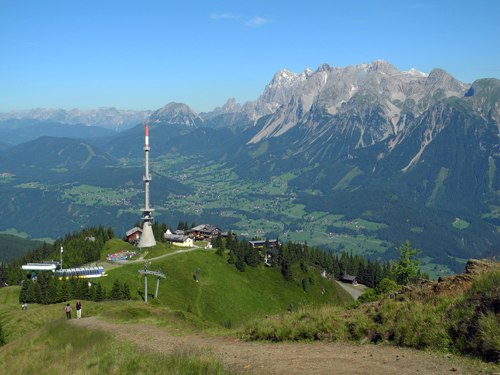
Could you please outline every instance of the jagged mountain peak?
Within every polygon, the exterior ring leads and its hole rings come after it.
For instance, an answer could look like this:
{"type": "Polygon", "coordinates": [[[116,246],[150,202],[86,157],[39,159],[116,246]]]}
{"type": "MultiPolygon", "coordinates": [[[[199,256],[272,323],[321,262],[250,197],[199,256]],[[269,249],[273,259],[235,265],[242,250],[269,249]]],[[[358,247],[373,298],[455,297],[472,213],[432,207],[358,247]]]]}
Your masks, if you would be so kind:
{"type": "Polygon", "coordinates": [[[444,70],[439,68],[434,68],[429,74],[426,81],[426,85],[430,85],[442,87],[444,91],[448,92],[447,96],[463,96],[469,89],[471,85],[463,83],[457,80],[450,74],[444,70]]]}
{"type": "Polygon", "coordinates": [[[305,75],[300,74],[300,75],[296,73],[286,69],[282,69],[276,73],[271,81],[268,86],[270,88],[275,88],[283,86],[288,86],[293,85],[296,81],[300,81],[308,77],[304,74],[305,75]]]}
{"type": "Polygon", "coordinates": [[[301,78],[302,79],[306,79],[310,77],[313,73],[313,71],[311,69],[307,68],[300,74],[301,78]]]}
{"type": "Polygon", "coordinates": [[[409,76],[418,77],[428,77],[428,74],[425,73],[418,70],[414,68],[409,69],[411,70],[401,72],[401,73],[411,75],[409,76]]]}
{"type": "Polygon", "coordinates": [[[164,124],[173,124],[182,126],[189,127],[189,128],[202,126],[204,120],[199,116],[187,105],[183,103],[170,102],[163,107],[154,112],[149,118],[149,123],[164,124]]]}
{"type": "MultiPolygon", "coordinates": [[[[451,96],[462,97],[470,86],[462,83],[443,70],[435,69],[428,75],[415,69],[403,73],[384,60],[376,60],[371,63],[362,63],[355,66],[351,65],[345,68],[337,67],[333,68],[328,63],[323,64],[305,80],[296,82],[279,93],[289,95],[280,99],[283,106],[276,110],[263,128],[248,143],[255,143],[267,138],[280,136],[301,122],[313,129],[326,120],[324,115],[339,116],[347,116],[345,121],[352,121],[351,126],[359,129],[366,139],[360,139],[360,146],[378,142],[402,130],[396,125],[400,118],[411,110],[414,116],[419,116],[438,101],[451,96]],[[369,126],[375,112],[380,122],[379,127],[369,126]],[[315,119],[318,113],[323,114],[315,119]]],[[[268,98],[263,95],[260,99],[265,103],[268,98]]]]}
{"type": "Polygon", "coordinates": [[[221,107],[217,107],[211,112],[205,113],[207,112],[202,112],[198,114],[199,116],[205,120],[210,119],[211,119],[220,115],[237,113],[237,112],[241,111],[242,106],[238,103],[237,103],[235,98],[231,98],[227,100],[227,102],[221,107]]]}
{"type": "Polygon", "coordinates": [[[326,72],[330,71],[331,68],[329,64],[327,63],[323,63],[323,64],[319,66],[315,73],[319,72],[323,72],[327,71],[326,72]]]}

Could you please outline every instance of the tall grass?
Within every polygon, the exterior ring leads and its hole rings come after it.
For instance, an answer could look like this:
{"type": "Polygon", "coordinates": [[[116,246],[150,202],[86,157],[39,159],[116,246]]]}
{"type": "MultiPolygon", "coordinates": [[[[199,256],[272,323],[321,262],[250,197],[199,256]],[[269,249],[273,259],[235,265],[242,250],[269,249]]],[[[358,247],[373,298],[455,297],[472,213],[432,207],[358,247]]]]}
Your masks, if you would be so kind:
{"type": "Polygon", "coordinates": [[[135,345],[126,341],[118,341],[111,335],[102,331],[88,330],[68,325],[65,319],[60,319],[22,338],[8,344],[0,349],[0,366],[3,374],[17,374],[26,373],[49,374],[53,375],[66,373],[81,374],[100,374],[104,373],[127,374],[147,374],[151,373],[174,374],[227,374],[220,362],[208,353],[200,351],[192,351],[178,352],[166,355],[155,353],[138,351],[135,345]]]}
{"type": "Polygon", "coordinates": [[[404,295],[398,300],[386,298],[379,302],[351,310],[344,310],[339,307],[323,307],[315,309],[302,309],[292,314],[288,313],[270,319],[251,322],[238,333],[249,340],[267,340],[274,341],[297,340],[349,340],[358,341],[365,338],[374,343],[389,341],[398,345],[422,349],[434,349],[478,356],[484,359],[497,362],[500,360],[500,272],[487,274],[477,279],[469,291],[453,296],[428,293],[421,296],[415,293],[404,295]]]}

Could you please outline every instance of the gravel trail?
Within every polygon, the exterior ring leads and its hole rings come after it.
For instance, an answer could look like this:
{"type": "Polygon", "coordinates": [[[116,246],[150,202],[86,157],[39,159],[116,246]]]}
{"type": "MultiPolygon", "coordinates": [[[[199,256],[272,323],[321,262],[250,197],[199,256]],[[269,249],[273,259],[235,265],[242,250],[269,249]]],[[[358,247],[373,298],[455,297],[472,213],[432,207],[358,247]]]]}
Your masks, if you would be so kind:
{"type": "Polygon", "coordinates": [[[317,342],[307,343],[285,343],[245,342],[232,337],[205,337],[201,334],[184,336],[175,336],[181,334],[179,330],[160,328],[143,324],[116,324],[90,317],[68,322],[82,328],[102,330],[111,333],[119,339],[131,340],[137,344],[139,349],[168,353],[191,348],[209,350],[221,361],[226,368],[242,373],[261,374],[346,374],[375,375],[398,374],[467,374],[472,372],[465,361],[459,358],[445,358],[441,355],[387,345],[353,345],[338,343],[317,342]]]}

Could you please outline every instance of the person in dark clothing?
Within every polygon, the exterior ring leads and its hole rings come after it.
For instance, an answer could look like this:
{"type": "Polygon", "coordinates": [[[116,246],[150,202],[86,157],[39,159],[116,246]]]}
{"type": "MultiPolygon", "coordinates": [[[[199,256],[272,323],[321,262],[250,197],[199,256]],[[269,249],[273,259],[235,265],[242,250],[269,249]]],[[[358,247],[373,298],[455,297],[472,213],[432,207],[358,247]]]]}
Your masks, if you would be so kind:
{"type": "Polygon", "coordinates": [[[78,299],[76,305],[75,303],[75,307],[77,314],[77,318],[80,319],[81,317],[82,305],[80,301],[78,299]]]}
{"type": "Polygon", "coordinates": [[[71,319],[71,307],[69,303],[68,302],[65,308],[67,319],[67,320],[71,319]]]}

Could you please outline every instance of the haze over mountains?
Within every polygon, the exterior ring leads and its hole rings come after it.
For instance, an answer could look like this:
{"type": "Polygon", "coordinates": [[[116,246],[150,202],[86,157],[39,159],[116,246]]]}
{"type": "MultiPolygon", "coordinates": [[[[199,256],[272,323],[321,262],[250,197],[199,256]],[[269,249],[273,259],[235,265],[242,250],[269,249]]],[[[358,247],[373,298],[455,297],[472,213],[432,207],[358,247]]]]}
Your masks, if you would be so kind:
{"type": "MultiPolygon", "coordinates": [[[[108,129],[126,129],[117,134],[85,133],[83,127],[79,127],[79,136],[65,136],[85,139],[71,146],[72,140],[51,141],[46,136],[28,144],[18,144],[0,152],[0,173],[27,173],[35,167],[39,176],[44,169],[59,170],[63,169],[116,168],[119,159],[143,158],[144,120],[150,120],[151,158],[164,160],[167,154],[191,157],[198,155],[202,163],[221,163],[245,180],[264,180],[287,173],[294,174],[287,184],[290,189],[300,192],[306,211],[313,205],[335,213],[341,205],[344,215],[380,222],[387,221],[388,207],[400,207],[399,196],[413,205],[400,229],[402,240],[425,235],[425,215],[434,215],[452,222],[457,218],[467,220],[471,227],[452,234],[440,245],[443,249],[453,247],[453,254],[477,254],[500,242],[496,225],[500,226],[500,175],[498,169],[500,162],[500,81],[496,79],[480,79],[471,84],[459,82],[444,70],[436,68],[427,74],[414,69],[402,73],[388,62],[378,60],[344,68],[323,64],[314,72],[307,68],[300,74],[285,70],[277,72],[260,97],[241,106],[233,98],[211,112],[196,114],[187,104],[171,103],[153,112],[120,111],[101,108],[84,114],[72,111],[38,110],[0,114],[0,128],[19,131],[30,121],[30,134],[37,134],[35,128],[58,121],[68,128],[77,129],[76,123],[99,125],[108,129]],[[364,209],[355,206],[365,198],[364,209]],[[376,202],[372,209],[365,208],[376,202]]],[[[12,197],[19,193],[12,187],[7,196],[12,197]]],[[[175,185],[176,191],[182,191],[182,186],[175,185]]]]}

